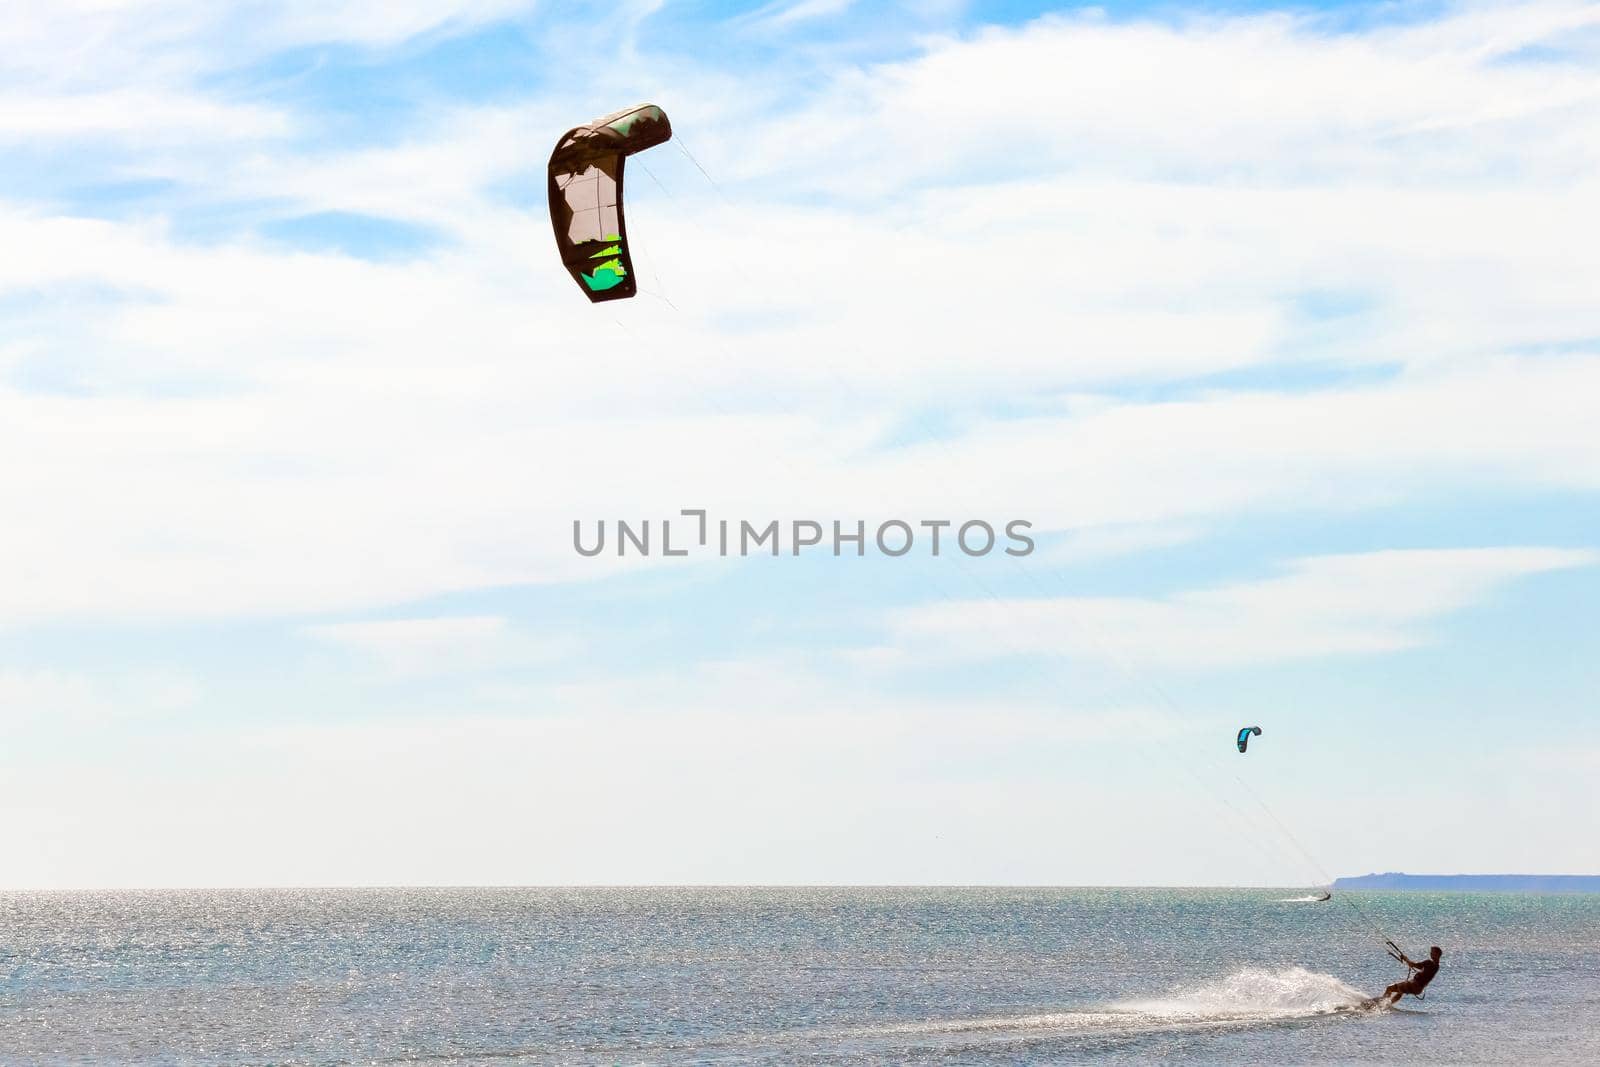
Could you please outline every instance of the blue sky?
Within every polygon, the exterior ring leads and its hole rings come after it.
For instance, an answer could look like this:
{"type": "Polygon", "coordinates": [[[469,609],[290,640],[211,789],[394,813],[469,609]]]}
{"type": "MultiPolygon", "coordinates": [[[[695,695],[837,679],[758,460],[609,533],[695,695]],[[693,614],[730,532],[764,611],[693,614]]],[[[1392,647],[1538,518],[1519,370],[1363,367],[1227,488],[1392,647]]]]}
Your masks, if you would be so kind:
{"type": "Polygon", "coordinates": [[[13,829],[0,885],[43,886],[645,882],[978,882],[1301,885],[1366,870],[1591,872],[1600,868],[1600,626],[1600,364],[1599,5],[1051,6],[999,2],[535,5],[509,0],[232,7],[170,0],[140,5],[35,4],[0,28],[0,436],[0,811],[13,829]],[[1030,519],[1040,548],[1020,565],[1002,558],[584,559],[571,549],[572,520],[660,520],[697,506],[729,519],[1030,519]],[[574,123],[644,98],[667,107],[680,139],[629,164],[629,227],[642,294],[628,304],[587,305],[555,260],[541,188],[553,138],[574,123]],[[1265,800],[1316,858],[1310,865],[1257,812],[1265,800]],[[1247,758],[1230,747],[1244,721],[1266,731],[1247,758]]]}

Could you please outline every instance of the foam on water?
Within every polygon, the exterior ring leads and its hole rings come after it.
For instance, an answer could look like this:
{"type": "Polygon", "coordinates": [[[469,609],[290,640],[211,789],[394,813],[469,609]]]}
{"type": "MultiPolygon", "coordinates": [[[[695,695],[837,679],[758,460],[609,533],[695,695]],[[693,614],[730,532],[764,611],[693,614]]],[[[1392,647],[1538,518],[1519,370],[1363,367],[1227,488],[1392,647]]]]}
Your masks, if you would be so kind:
{"type": "Polygon", "coordinates": [[[1341,1013],[1384,1010],[1372,1007],[1363,993],[1331,975],[1294,967],[1282,969],[1245,968],[1212,982],[1176,990],[1163,998],[1118,1001],[1088,1009],[980,1018],[931,1020],[874,1029],[877,1035],[921,1036],[932,1040],[949,1039],[961,1035],[1021,1038],[1026,1034],[1080,1032],[1110,1035],[1269,1023],[1341,1013]]]}
{"type": "Polygon", "coordinates": [[[1331,975],[1313,972],[1301,967],[1282,969],[1244,968],[1220,980],[1177,992],[1164,999],[1119,1002],[1115,1007],[1155,1017],[1177,1019],[1239,1019],[1313,1016],[1361,1008],[1368,999],[1365,994],[1331,975]]]}

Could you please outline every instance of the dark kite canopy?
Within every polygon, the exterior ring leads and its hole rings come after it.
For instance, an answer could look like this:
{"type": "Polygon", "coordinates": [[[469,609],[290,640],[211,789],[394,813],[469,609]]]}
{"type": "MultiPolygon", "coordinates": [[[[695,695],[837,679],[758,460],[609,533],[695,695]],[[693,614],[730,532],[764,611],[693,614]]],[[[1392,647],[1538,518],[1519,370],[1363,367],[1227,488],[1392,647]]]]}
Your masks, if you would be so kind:
{"type": "Polygon", "coordinates": [[[637,292],[623,211],[624,165],[626,157],[668,141],[673,133],[666,113],[653,104],[642,104],[604,116],[568,131],[558,141],[548,164],[548,202],[556,243],[564,266],[591,302],[630,298],[637,292]]]}

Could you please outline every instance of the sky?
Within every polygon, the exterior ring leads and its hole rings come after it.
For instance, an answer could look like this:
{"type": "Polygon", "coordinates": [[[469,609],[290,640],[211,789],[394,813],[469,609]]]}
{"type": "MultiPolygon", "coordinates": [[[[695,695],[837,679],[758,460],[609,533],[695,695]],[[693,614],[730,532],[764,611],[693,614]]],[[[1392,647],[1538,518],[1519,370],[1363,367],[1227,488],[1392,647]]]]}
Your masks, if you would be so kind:
{"type": "Polygon", "coordinates": [[[559,4],[479,0],[240,3],[60,1],[8,6],[0,48],[0,887],[726,883],[1310,884],[1366,872],[1600,872],[1600,300],[1600,3],[1050,6],[956,1],[559,4]],[[678,139],[629,161],[626,207],[640,296],[592,307],[559,267],[544,201],[544,162],[561,131],[644,99],[668,110],[678,139]],[[684,508],[735,522],[1029,521],[1031,555],[928,553],[582,556],[572,524],[688,522],[684,508]],[[1264,729],[1241,757],[1232,738],[1247,723],[1264,729]]]}

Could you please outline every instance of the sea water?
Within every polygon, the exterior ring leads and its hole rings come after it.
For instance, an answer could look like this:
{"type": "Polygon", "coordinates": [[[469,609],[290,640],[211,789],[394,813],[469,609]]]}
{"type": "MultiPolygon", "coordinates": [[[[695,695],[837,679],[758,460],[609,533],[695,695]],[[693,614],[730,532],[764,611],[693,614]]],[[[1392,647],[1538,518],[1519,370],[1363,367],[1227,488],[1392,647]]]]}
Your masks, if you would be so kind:
{"type": "Polygon", "coordinates": [[[1349,892],[1323,904],[1284,891],[1009,888],[579,888],[562,889],[319,890],[0,894],[0,1063],[338,1064],[457,1060],[470,1063],[1054,1063],[1083,1061],[1261,1063],[1600,1063],[1600,897],[1349,892]],[[1361,1001],[1404,973],[1381,949],[1379,930],[1417,956],[1435,942],[1446,949],[1442,970],[1423,1001],[1407,999],[1400,1010],[1362,1010],[1361,1001]]]}

